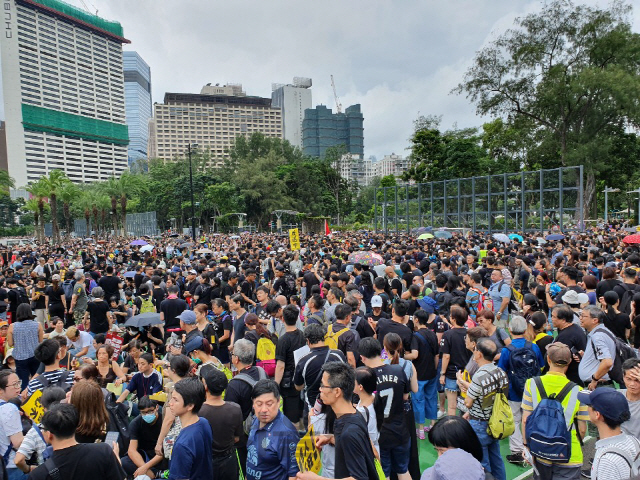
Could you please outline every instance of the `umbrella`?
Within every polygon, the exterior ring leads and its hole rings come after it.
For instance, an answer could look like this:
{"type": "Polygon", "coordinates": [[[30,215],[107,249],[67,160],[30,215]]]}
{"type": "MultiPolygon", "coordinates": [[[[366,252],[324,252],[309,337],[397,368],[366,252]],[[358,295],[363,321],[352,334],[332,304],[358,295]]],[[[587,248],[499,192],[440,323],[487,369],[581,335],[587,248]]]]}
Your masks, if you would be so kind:
{"type": "Polygon", "coordinates": [[[422,233],[418,238],[418,240],[430,239],[434,238],[434,235],[429,233],[422,233]]]}
{"type": "Polygon", "coordinates": [[[173,238],[178,237],[179,237],[179,234],[178,233],[174,233],[170,235],[169,236],[173,238]]]}
{"type": "Polygon", "coordinates": [[[124,277],[127,278],[133,278],[135,276],[136,272],[134,271],[128,271],[124,273],[124,277]]]}
{"type": "Polygon", "coordinates": [[[137,240],[135,240],[130,243],[131,246],[144,246],[148,245],[148,242],[144,241],[146,240],[139,239],[137,240]]]}
{"type": "Polygon", "coordinates": [[[352,253],[348,257],[348,261],[351,263],[358,263],[371,266],[380,265],[384,263],[384,262],[381,256],[373,252],[369,251],[361,251],[352,253]]]}
{"type": "Polygon", "coordinates": [[[238,235],[233,235],[229,237],[232,239],[238,239],[241,237],[238,235]]]}
{"type": "Polygon", "coordinates": [[[82,241],[87,242],[91,242],[95,240],[92,238],[86,238],[82,241]]]}
{"type": "Polygon", "coordinates": [[[546,244],[547,242],[544,238],[540,237],[537,237],[536,239],[539,245],[541,246],[546,244]]]}
{"type": "Polygon", "coordinates": [[[623,238],[623,242],[629,244],[636,244],[640,243],[640,234],[632,234],[634,235],[629,235],[623,238]]]}
{"type": "Polygon", "coordinates": [[[141,247],[140,250],[142,252],[148,252],[152,251],[154,247],[151,245],[147,244],[147,245],[141,247]]]}
{"type": "Polygon", "coordinates": [[[496,234],[493,234],[493,238],[498,241],[500,242],[507,243],[507,244],[511,243],[511,240],[506,234],[500,233],[496,234]]]}
{"type": "Polygon", "coordinates": [[[511,234],[507,237],[512,240],[518,240],[519,242],[523,242],[523,240],[524,240],[522,236],[517,234],[511,234]]]}
{"type": "Polygon", "coordinates": [[[183,248],[190,247],[194,246],[194,243],[190,242],[186,242],[179,245],[179,248],[183,248]]]}
{"type": "Polygon", "coordinates": [[[452,238],[453,235],[448,231],[438,231],[433,235],[437,238],[442,239],[448,239],[452,238]]]}
{"type": "Polygon", "coordinates": [[[419,235],[425,233],[430,232],[434,229],[430,226],[422,226],[424,227],[419,227],[414,230],[414,233],[419,235]]]}
{"type": "Polygon", "coordinates": [[[549,241],[555,241],[562,240],[566,237],[562,234],[551,234],[544,237],[549,241]]]}
{"type": "Polygon", "coordinates": [[[124,325],[126,327],[141,327],[158,324],[162,323],[159,313],[149,312],[136,315],[127,320],[124,325]]]}
{"type": "Polygon", "coordinates": [[[195,252],[198,254],[212,254],[213,252],[213,251],[207,248],[202,248],[198,250],[195,252]]]}

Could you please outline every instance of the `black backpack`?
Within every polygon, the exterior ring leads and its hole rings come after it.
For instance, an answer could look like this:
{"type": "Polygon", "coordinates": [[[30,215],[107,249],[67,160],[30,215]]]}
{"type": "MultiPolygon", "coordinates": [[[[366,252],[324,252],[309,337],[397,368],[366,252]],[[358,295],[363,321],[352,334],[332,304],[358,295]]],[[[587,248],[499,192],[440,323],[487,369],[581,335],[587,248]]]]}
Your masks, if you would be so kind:
{"type": "Polygon", "coordinates": [[[121,403],[116,403],[116,397],[113,393],[109,392],[105,396],[105,403],[109,416],[109,420],[108,431],[115,431],[119,433],[118,440],[118,445],[121,452],[127,452],[130,442],[129,419],[127,407],[121,403]]]}
{"type": "MultiPolygon", "coordinates": [[[[614,342],[616,351],[613,365],[608,373],[610,379],[619,384],[623,389],[624,387],[623,373],[622,364],[627,360],[633,358],[638,358],[638,355],[635,349],[625,342],[615,336],[608,329],[604,328],[598,331],[607,334],[614,342]]],[[[594,354],[597,359],[597,354],[593,340],[591,346],[594,354]]]]}
{"type": "Polygon", "coordinates": [[[293,275],[286,275],[285,278],[285,286],[286,288],[284,294],[288,299],[289,297],[297,294],[297,290],[296,281],[293,275]]]}
{"type": "Polygon", "coordinates": [[[24,288],[20,286],[14,288],[17,298],[17,305],[24,304],[30,304],[31,302],[24,288]]]}
{"type": "Polygon", "coordinates": [[[640,293],[640,291],[636,285],[634,285],[623,283],[621,287],[624,291],[620,298],[620,302],[619,307],[620,312],[629,315],[631,312],[631,304],[633,297],[636,293],[640,293]]]}
{"type": "Polygon", "coordinates": [[[66,382],[70,371],[63,368],[56,382],[51,383],[49,379],[43,374],[37,377],[42,385],[42,391],[48,387],[57,387],[62,388],[65,392],[69,392],[73,385],[66,382]]]}

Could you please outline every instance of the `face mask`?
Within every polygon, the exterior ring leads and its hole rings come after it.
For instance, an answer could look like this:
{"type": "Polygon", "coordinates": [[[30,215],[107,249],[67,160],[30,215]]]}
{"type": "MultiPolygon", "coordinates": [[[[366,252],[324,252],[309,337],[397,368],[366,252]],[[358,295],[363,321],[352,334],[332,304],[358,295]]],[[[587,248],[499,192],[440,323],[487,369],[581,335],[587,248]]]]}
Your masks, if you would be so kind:
{"type": "Polygon", "coordinates": [[[145,422],[150,424],[151,423],[156,420],[156,414],[154,413],[150,413],[152,414],[146,414],[142,415],[142,417],[145,422]]]}
{"type": "Polygon", "coordinates": [[[193,361],[196,365],[199,365],[203,362],[198,358],[194,358],[192,359],[193,361]]]}

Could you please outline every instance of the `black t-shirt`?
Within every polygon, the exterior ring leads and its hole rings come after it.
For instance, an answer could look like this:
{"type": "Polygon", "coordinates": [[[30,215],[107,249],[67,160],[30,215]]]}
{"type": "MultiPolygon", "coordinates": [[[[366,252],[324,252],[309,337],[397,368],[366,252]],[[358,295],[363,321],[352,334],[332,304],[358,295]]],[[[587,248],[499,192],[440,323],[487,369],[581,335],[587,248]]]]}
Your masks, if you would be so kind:
{"type": "Polygon", "coordinates": [[[45,295],[46,287],[38,287],[36,286],[33,290],[41,295],[35,300],[35,309],[44,309],[46,308],[45,301],[45,295]]]}
{"type": "Polygon", "coordinates": [[[634,348],[638,348],[640,345],[640,315],[636,315],[636,316],[633,320],[633,324],[635,327],[635,331],[634,335],[632,339],[634,348]]]}
{"type": "Polygon", "coordinates": [[[306,342],[303,332],[297,329],[292,332],[286,332],[278,339],[276,347],[275,359],[285,362],[285,368],[283,376],[283,380],[287,379],[291,380],[291,387],[288,389],[298,394],[293,385],[292,379],[293,379],[295,369],[295,365],[293,352],[299,348],[303,347],[306,343],[306,342]]]}
{"type": "Polygon", "coordinates": [[[410,383],[403,369],[400,365],[383,365],[378,367],[374,368],[377,378],[377,394],[382,402],[382,409],[385,413],[380,432],[379,443],[384,445],[393,447],[404,443],[409,436],[405,420],[404,403],[404,394],[408,394],[410,390],[410,383]]]}
{"type": "Polygon", "coordinates": [[[108,300],[113,296],[120,298],[119,291],[119,284],[123,282],[117,277],[113,276],[104,276],[98,281],[98,285],[104,290],[104,298],[108,300]]]}
{"type": "Polygon", "coordinates": [[[436,334],[428,328],[421,328],[419,331],[413,334],[413,348],[418,349],[418,357],[413,361],[417,374],[417,378],[420,382],[432,379],[436,376],[437,372],[434,360],[439,351],[439,343],[436,334]]]}
{"type": "Polygon", "coordinates": [[[450,355],[450,357],[446,372],[444,372],[446,377],[455,380],[457,371],[463,371],[471,356],[471,352],[466,347],[465,339],[466,333],[466,328],[452,328],[444,333],[442,339],[440,346],[441,353],[450,355]]]}
{"type": "Polygon", "coordinates": [[[307,296],[310,296],[311,288],[312,286],[317,285],[320,283],[315,274],[311,271],[307,271],[307,272],[303,274],[303,280],[306,286],[307,296]]]}
{"type": "Polygon", "coordinates": [[[180,327],[180,320],[176,318],[179,315],[185,310],[187,309],[187,304],[184,300],[177,298],[170,298],[162,301],[160,305],[160,310],[164,315],[165,329],[171,329],[180,327]]]}
{"type": "Polygon", "coordinates": [[[228,338],[219,344],[220,348],[226,348],[230,345],[231,337],[231,332],[233,329],[233,322],[232,318],[230,314],[225,313],[220,317],[216,317],[213,324],[218,338],[221,338],[224,334],[227,329],[230,333],[228,338]]]}
{"type": "Polygon", "coordinates": [[[334,424],[335,446],[335,469],[334,474],[335,478],[345,478],[352,477],[357,480],[368,480],[372,478],[377,478],[375,467],[375,462],[367,427],[366,420],[360,413],[356,412],[352,414],[345,414],[337,418],[334,424]]]}
{"type": "Polygon", "coordinates": [[[241,286],[241,293],[242,293],[248,298],[255,301],[254,296],[255,290],[255,286],[254,282],[244,281],[241,286]]]}
{"type": "Polygon", "coordinates": [[[607,280],[602,280],[597,284],[596,289],[596,294],[597,298],[601,297],[608,291],[614,290],[614,288],[622,283],[622,282],[616,279],[605,279],[607,280]]]}
{"type": "Polygon", "coordinates": [[[154,287],[153,291],[152,292],[153,302],[156,308],[156,312],[160,314],[160,307],[163,300],[165,299],[166,295],[165,290],[158,286],[159,287],[154,287]]]}
{"type": "Polygon", "coordinates": [[[89,312],[90,324],[90,331],[95,334],[102,333],[106,333],[109,329],[109,325],[107,317],[107,313],[110,311],[110,307],[106,301],[102,300],[103,301],[94,301],[88,302],[87,308],[87,312],[89,312]]]}
{"type": "Polygon", "coordinates": [[[311,352],[300,359],[295,369],[294,384],[300,386],[305,385],[305,394],[307,402],[310,406],[314,405],[319,393],[319,386],[321,383],[321,369],[325,362],[336,361],[341,361],[346,363],[346,357],[340,350],[329,350],[329,346],[324,346],[311,349],[311,352]]]}
{"type": "MultiPolygon", "coordinates": [[[[58,469],[62,479],[85,480],[122,480],[127,476],[114,453],[111,446],[104,443],[92,443],[90,444],[81,444],[54,451],[52,458],[55,465],[58,469]]],[[[29,480],[48,480],[50,477],[44,465],[40,465],[37,469],[31,472],[29,476],[29,480]]]]}
{"type": "Polygon", "coordinates": [[[131,421],[129,427],[131,440],[138,440],[138,451],[145,452],[149,458],[153,458],[155,456],[154,449],[161,431],[163,419],[162,416],[162,410],[159,408],[157,418],[153,424],[150,424],[144,421],[140,414],[131,421]]]}
{"type": "Polygon", "coordinates": [[[348,352],[352,352],[355,358],[358,358],[358,346],[360,339],[358,334],[345,325],[336,322],[332,324],[332,332],[339,332],[346,329],[347,330],[339,335],[338,340],[338,349],[346,356],[348,352]]]}
{"type": "MultiPolygon", "coordinates": [[[[252,387],[246,382],[235,377],[230,380],[225,393],[225,401],[229,402],[233,402],[239,405],[242,411],[242,415],[243,421],[248,416],[252,408],[252,401],[251,397],[252,387]]],[[[242,371],[241,373],[246,373],[255,380],[259,380],[259,371],[257,367],[253,366],[242,371]]]]}
{"type": "Polygon", "coordinates": [[[62,301],[61,299],[64,295],[64,291],[62,287],[59,286],[57,290],[52,286],[47,286],[44,293],[48,296],[49,301],[49,305],[61,305],[62,301]]]}
{"type": "Polygon", "coordinates": [[[618,313],[610,315],[605,311],[604,320],[604,325],[617,337],[622,340],[626,342],[627,341],[626,334],[626,329],[631,329],[631,324],[629,315],[622,313],[618,313]]]}
{"type": "Polygon", "coordinates": [[[224,453],[233,447],[235,443],[234,437],[242,438],[243,428],[243,420],[242,411],[239,405],[233,402],[225,401],[224,405],[220,406],[214,406],[204,403],[197,415],[206,419],[211,426],[213,438],[213,455],[224,453]]]}
{"type": "Polygon", "coordinates": [[[446,323],[443,318],[437,315],[432,322],[427,324],[427,327],[436,333],[436,334],[441,333],[441,334],[449,330],[450,328],[449,324],[446,323]]]}
{"type": "Polygon", "coordinates": [[[287,292],[287,285],[286,278],[287,277],[283,276],[276,279],[273,285],[273,288],[276,293],[276,295],[285,295],[287,292]]]}
{"type": "MultiPolygon", "coordinates": [[[[375,333],[373,329],[369,324],[367,319],[358,315],[356,318],[351,321],[355,323],[355,329],[360,337],[360,339],[368,337],[373,337],[375,333]]],[[[379,321],[380,318],[389,318],[383,311],[380,316],[371,316],[375,321],[379,321]]]]}
{"type": "Polygon", "coordinates": [[[204,304],[209,306],[211,302],[211,285],[202,283],[195,289],[194,296],[198,297],[196,304],[204,304]]]}
{"type": "Polygon", "coordinates": [[[412,332],[407,326],[394,321],[384,319],[386,320],[380,320],[377,326],[377,337],[381,344],[384,345],[384,337],[389,333],[395,333],[399,335],[402,340],[403,346],[405,352],[411,352],[412,336],[412,332]]]}
{"type": "MultiPolygon", "coordinates": [[[[555,341],[560,342],[566,345],[571,349],[575,346],[575,351],[584,351],[587,343],[587,337],[582,328],[575,324],[572,324],[567,327],[559,331],[555,341]]],[[[566,374],[568,379],[582,386],[582,382],[578,373],[579,362],[571,361],[569,364],[566,374]]]]}

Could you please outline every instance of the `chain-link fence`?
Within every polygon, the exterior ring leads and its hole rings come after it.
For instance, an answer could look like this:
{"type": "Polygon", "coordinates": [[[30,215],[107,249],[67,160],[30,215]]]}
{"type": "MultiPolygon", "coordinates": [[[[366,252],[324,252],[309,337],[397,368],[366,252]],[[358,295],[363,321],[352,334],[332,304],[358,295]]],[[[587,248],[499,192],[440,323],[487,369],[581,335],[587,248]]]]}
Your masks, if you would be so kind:
{"type": "Polygon", "coordinates": [[[374,230],[408,232],[415,228],[426,226],[437,228],[455,228],[486,232],[543,231],[556,226],[563,230],[584,230],[583,193],[583,166],[562,168],[447,180],[435,182],[380,188],[376,189],[374,200],[374,230]]]}
{"type": "MultiPolygon", "coordinates": [[[[156,212],[131,213],[126,215],[127,227],[127,236],[140,236],[145,235],[152,236],[160,233],[157,223],[156,212]]],[[[78,219],[74,219],[74,232],[77,237],[86,237],[95,233],[95,227],[90,223],[88,226],[85,217],[78,219]]],[[[45,236],[52,237],[52,224],[47,222],[44,226],[45,236]]],[[[108,232],[113,233],[113,231],[110,227],[108,232]]]]}

